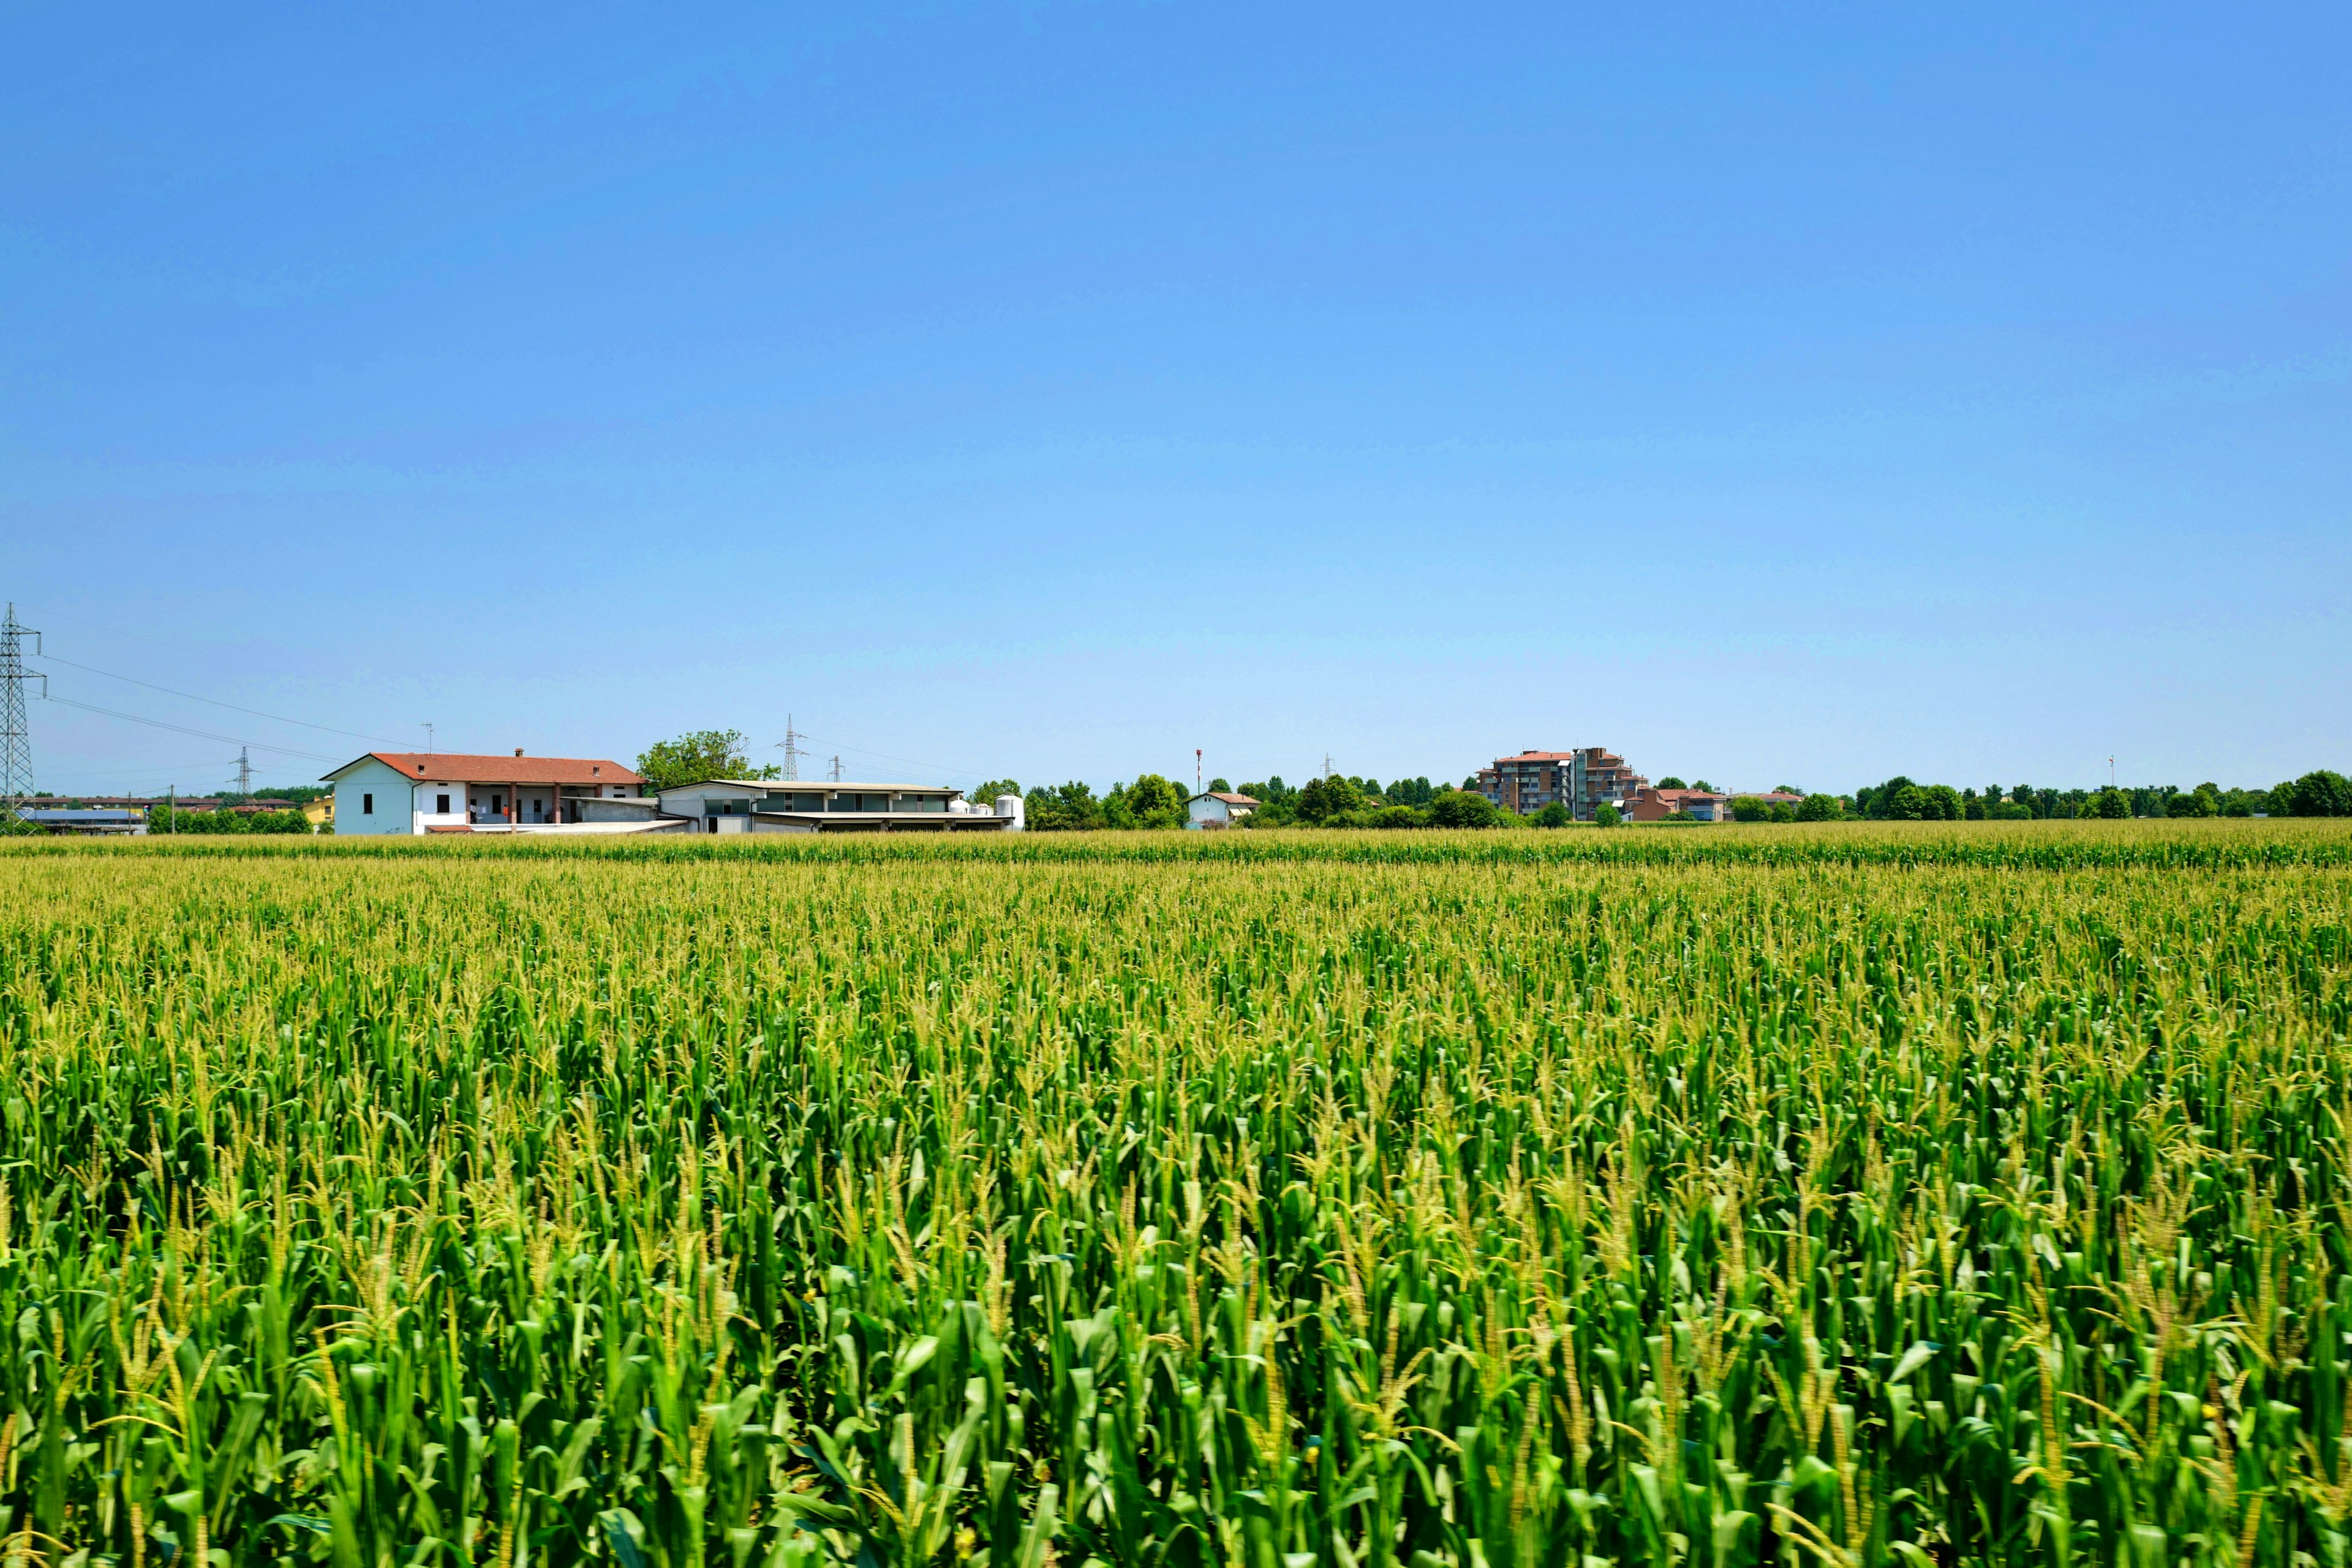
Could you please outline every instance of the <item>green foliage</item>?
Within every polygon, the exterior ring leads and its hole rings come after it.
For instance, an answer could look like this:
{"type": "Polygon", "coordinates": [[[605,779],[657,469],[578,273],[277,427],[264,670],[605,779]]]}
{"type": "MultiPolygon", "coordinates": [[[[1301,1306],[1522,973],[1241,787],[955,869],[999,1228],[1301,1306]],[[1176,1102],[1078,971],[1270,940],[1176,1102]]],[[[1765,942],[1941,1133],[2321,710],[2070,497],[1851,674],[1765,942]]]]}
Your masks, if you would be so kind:
{"type": "Polygon", "coordinates": [[[1425,775],[1410,779],[1399,779],[1391,782],[1384,793],[1385,798],[1393,805],[1426,807],[1442,787],[1433,784],[1425,775]]]}
{"type": "Polygon", "coordinates": [[[1604,802],[1594,807],[1593,820],[1596,826],[1603,827],[1612,827],[1622,825],[1622,815],[1616,805],[1604,802]]]}
{"type": "Polygon", "coordinates": [[[1212,793],[1235,793],[1230,784],[1223,777],[1212,778],[1207,786],[1208,791],[1212,793]]]}
{"type": "Polygon", "coordinates": [[[1545,828],[1566,827],[1575,821],[1570,808],[1561,802],[1552,801],[1538,808],[1529,818],[1531,825],[1545,828]]]}
{"type": "Polygon", "coordinates": [[[1428,809],[1432,826],[1443,828],[1478,828],[1497,826],[1504,815],[1501,807],[1483,795],[1466,791],[1443,791],[1434,796],[1428,809]]]}
{"type": "Polygon", "coordinates": [[[1364,793],[1356,784],[1345,778],[1334,776],[1314,778],[1297,793],[1296,813],[1300,821],[1315,824],[1361,809],[1366,803],[1364,793]]]}
{"type": "Polygon", "coordinates": [[[1031,790],[1024,798],[1024,816],[1028,831],[1052,832],[1100,829],[1109,825],[1103,806],[1087,784],[1072,781],[1055,788],[1043,787],[1031,790]]]}
{"type": "Polygon", "coordinates": [[[1006,778],[989,781],[980,784],[964,798],[985,809],[992,810],[994,802],[998,796],[1007,795],[1021,796],[1024,795],[1017,781],[1006,778]]]}
{"type": "Polygon", "coordinates": [[[1744,823],[1758,823],[1770,820],[1769,803],[1754,796],[1738,796],[1732,800],[1730,809],[1733,819],[1744,823]]]}
{"type": "Polygon", "coordinates": [[[1843,803],[1838,796],[1825,794],[1808,795],[1799,805],[1794,813],[1797,821],[1808,823],[1827,822],[1840,819],[1843,814],[1843,803]]]}
{"type": "Polygon", "coordinates": [[[2318,770],[2305,774],[2273,792],[2272,814],[2308,817],[2331,817],[2352,816],[2352,780],[2331,770],[2318,770]]]}
{"type": "Polygon", "coordinates": [[[1181,826],[1184,818],[1184,795],[1172,782],[1159,774],[1145,773],[1129,784],[1115,785],[1103,803],[1108,825],[1117,827],[1171,828],[1181,826]]]}
{"type": "Polygon", "coordinates": [[[1681,777],[1675,775],[1667,775],[1658,780],[1654,787],[1662,790],[1674,789],[1681,789],[1689,787],[1681,777]]]}
{"type": "Polygon", "coordinates": [[[637,757],[635,769],[644,779],[646,793],[720,778],[764,780],[781,777],[781,765],[752,763],[744,753],[748,742],[741,731],[701,731],[654,744],[637,757]]]}
{"type": "Polygon", "coordinates": [[[2098,791],[2092,796],[2086,815],[2105,820],[2127,819],[2133,816],[2130,799],[2120,789],[2110,787],[2098,791]]]}
{"type": "Polygon", "coordinates": [[[160,806],[148,809],[146,818],[150,835],[310,835],[313,828],[300,810],[239,812],[225,806],[200,812],[160,806]]]}
{"type": "Polygon", "coordinates": [[[2221,793],[2217,785],[2209,783],[2199,785],[2194,792],[2174,795],[2168,804],[2167,816],[2178,817],[2212,817],[2221,814],[2221,793]]]}

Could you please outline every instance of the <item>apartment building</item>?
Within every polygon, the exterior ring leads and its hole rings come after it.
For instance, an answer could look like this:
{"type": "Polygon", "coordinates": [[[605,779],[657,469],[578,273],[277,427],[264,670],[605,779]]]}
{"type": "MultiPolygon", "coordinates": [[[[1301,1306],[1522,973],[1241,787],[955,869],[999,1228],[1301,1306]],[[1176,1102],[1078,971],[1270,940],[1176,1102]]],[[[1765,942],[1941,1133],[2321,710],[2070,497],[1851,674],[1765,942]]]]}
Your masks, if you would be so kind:
{"type": "Polygon", "coordinates": [[[1524,816],[1555,802],[1567,805],[1575,820],[1591,820],[1598,805],[1610,804],[1622,811],[1649,781],[1631,769],[1622,757],[1598,746],[1563,752],[1527,751],[1512,757],[1501,758],[1477,773],[1478,790],[1496,804],[1524,816]]]}

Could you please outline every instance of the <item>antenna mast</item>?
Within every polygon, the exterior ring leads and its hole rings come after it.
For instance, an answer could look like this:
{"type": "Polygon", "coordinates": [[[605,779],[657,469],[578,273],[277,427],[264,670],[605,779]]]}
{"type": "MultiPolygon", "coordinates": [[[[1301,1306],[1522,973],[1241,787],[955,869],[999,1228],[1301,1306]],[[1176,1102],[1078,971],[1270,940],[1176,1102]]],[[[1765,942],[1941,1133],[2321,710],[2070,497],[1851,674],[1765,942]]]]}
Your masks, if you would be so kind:
{"type": "Polygon", "coordinates": [[[840,783],[842,776],[842,760],[837,754],[831,759],[831,766],[830,774],[832,782],[840,783]]]}
{"type": "Polygon", "coordinates": [[[13,832],[21,821],[19,812],[33,787],[31,750],[25,692],[25,684],[37,679],[42,682],[42,696],[47,696],[46,675],[27,672],[23,668],[21,640],[28,636],[35,640],[35,654],[40,653],[40,632],[22,626],[16,621],[12,602],[0,626],[0,804],[5,804],[5,820],[0,828],[13,832]]]}

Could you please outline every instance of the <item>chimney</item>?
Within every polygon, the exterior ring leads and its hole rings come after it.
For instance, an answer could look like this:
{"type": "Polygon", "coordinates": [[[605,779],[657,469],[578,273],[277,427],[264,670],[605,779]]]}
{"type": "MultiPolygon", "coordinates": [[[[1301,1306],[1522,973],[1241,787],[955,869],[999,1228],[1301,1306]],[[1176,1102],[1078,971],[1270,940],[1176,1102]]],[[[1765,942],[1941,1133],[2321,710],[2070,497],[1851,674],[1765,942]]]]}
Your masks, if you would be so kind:
{"type": "Polygon", "coordinates": [[[514,748],[514,757],[520,758],[524,756],[524,748],[514,748]]]}

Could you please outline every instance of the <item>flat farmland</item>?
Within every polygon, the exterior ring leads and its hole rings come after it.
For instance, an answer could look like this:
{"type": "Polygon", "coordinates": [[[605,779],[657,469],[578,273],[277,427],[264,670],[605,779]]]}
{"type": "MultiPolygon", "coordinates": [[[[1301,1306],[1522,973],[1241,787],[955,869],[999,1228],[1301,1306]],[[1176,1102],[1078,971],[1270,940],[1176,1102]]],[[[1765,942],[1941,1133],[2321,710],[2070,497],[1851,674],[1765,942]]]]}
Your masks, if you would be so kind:
{"type": "Polygon", "coordinates": [[[2342,1564],[2352,1525],[2343,1391],[2352,1321],[2352,832],[2327,824],[2250,823],[1026,837],[1019,839],[633,844],[26,844],[0,855],[0,1563],[78,1564],[1244,1564],[1251,1568],[1804,1563],[2342,1564]]]}

